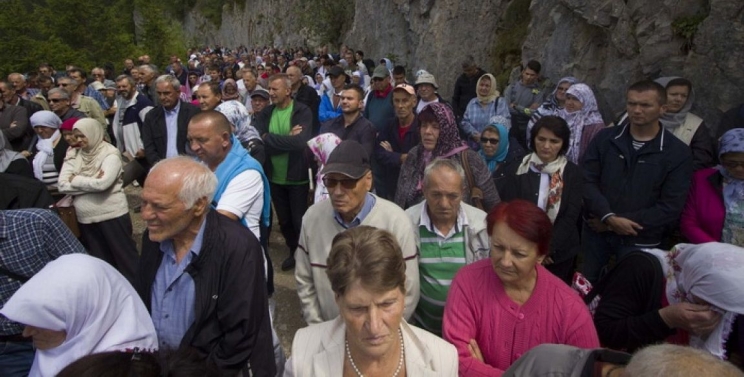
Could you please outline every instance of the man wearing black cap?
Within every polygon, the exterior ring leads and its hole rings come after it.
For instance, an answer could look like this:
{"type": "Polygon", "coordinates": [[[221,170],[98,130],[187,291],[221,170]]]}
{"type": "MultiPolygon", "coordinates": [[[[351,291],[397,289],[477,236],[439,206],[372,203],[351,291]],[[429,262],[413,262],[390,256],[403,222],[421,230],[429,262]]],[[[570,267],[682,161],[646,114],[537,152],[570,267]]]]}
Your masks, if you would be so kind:
{"type": "Polygon", "coordinates": [[[406,214],[395,204],[369,192],[372,186],[372,176],[369,157],[357,141],[347,140],[340,143],[329,156],[327,163],[321,172],[329,195],[329,199],[317,203],[308,209],[303,219],[296,261],[295,275],[304,318],[308,324],[312,324],[330,320],[339,315],[333,292],[326,274],[326,260],[331,249],[332,241],[336,235],[346,229],[362,225],[367,225],[386,230],[393,234],[399,243],[406,263],[406,281],[405,318],[410,319],[419,299],[419,274],[416,247],[411,223],[406,214]]]}
{"type": "Polygon", "coordinates": [[[348,80],[348,76],[340,66],[332,66],[329,71],[328,76],[330,80],[332,88],[325,91],[322,96],[319,109],[319,119],[321,123],[342,115],[341,104],[340,93],[345,86],[348,80]]]}

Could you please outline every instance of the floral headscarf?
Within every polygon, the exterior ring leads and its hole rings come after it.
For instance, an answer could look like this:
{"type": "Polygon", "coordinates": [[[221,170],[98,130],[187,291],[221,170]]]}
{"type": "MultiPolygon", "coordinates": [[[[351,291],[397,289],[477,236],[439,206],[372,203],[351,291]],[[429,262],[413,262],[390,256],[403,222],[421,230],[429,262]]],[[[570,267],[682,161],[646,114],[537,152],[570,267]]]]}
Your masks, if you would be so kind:
{"type": "MultiPolygon", "coordinates": [[[[336,135],[332,133],[323,133],[309,140],[307,144],[310,149],[318,161],[318,172],[322,170],[326,163],[331,153],[342,140],[336,135]]],[[[318,173],[316,179],[316,186],[314,198],[314,203],[324,200],[328,197],[328,192],[322,181],[322,175],[318,173]]]]}
{"type": "MultiPolygon", "coordinates": [[[[737,179],[724,167],[720,165],[716,167],[724,178],[723,196],[725,209],[726,213],[722,235],[722,241],[740,246],[744,245],[743,233],[744,217],[744,180],[737,179]]],[[[719,160],[725,153],[744,153],[744,128],[736,128],[728,131],[720,138],[719,160]]]]}
{"type": "Polygon", "coordinates": [[[666,280],[666,298],[671,305],[683,302],[695,303],[694,298],[705,301],[714,310],[722,313],[723,317],[711,334],[704,338],[690,334],[690,346],[707,351],[721,359],[725,359],[725,344],[732,329],[733,323],[737,315],[744,314],[744,297],[740,290],[744,283],[744,249],[728,244],[712,242],[698,245],[688,244],[678,244],[668,252],[660,249],[649,249],[643,250],[659,258],[666,280]]]}
{"type": "Polygon", "coordinates": [[[604,122],[598,108],[597,102],[592,90],[588,85],[582,83],[578,83],[573,85],[568,89],[566,94],[576,97],[583,106],[580,110],[573,112],[569,112],[564,108],[558,111],[556,115],[564,118],[567,122],[571,132],[568,150],[566,156],[568,160],[576,164],[579,164],[580,148],[583,130],[587,126],[604,122]]]}

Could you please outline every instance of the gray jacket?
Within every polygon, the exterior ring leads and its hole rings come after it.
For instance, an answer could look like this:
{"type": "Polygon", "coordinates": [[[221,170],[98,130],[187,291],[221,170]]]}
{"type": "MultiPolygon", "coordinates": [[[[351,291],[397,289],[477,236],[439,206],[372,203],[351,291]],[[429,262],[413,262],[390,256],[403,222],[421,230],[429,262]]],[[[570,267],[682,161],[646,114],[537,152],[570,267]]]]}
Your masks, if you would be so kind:
{"type": "Polygon", "coordinates": [[[540,377],[592,377],[594,373],[594,366],[596,362],[605,362],[618,365],[625,365],[629,362],[631,355],[622,352],[605,349],[582,349],[572,346],[556,344],[544,344],[534,348],[515,361],[502,377],[519,377],[523,376],[540,377]]]}
{"type": "MultiPolygon", "coordinates": [[[[466,264],[470,264],[482,259],[488,258],[490,253],[490,247],[489,236],[486,225],[486,218],[487,214],[483,211],[477,208],[461,202],[461,206],[467,219],[467,223],[464,234],[467,250],[466,257],[466,264]]],[[[420,235],[419,233],[422,209],[426,202],[425,200],[409,208],[405,211],[411,220],[414,231],[415,240],[418,251],[420,251],[420,235]]]]}

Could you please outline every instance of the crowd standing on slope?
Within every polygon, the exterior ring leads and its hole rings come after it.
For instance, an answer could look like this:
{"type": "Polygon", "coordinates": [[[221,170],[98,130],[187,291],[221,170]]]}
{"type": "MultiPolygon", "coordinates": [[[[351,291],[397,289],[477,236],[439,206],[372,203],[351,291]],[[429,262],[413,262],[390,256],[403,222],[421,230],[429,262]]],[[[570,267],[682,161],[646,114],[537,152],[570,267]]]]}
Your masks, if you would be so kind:
{"type": "Polygon", "coordinates": [[[655,77],[628,85],[624,112],[608,123],[602,118],[591,84],[574,77],[544,78],[539,61],[528,60],[505,89],[469,56],[462,60],[450,101],[442,97],[436,76],[422,68],[415,72],[386,58],[375,61],[344,45],[340,51],[212,46],[188,50],[185,60],[173,55],[163,69],[146,56],[126,60],[120,73],[110,63],[89,70],[69,65],[63,72],[44,62],[27,74],[11,73],[0,85],[0,376],[328,376],[526,376],[553,373],[568,376],[742,376],[744,341],[744,105],[727,111],[714,134],[704,120],[691,112],[695,99],[694,83],[682,77],[655,77]],[[273,269],[267,247],[274,213],[289,253],[280,265],[283,271],[294,270],[305,327],[296,333],[288,359],[274,330],[273,269]],[[132,221],[124,187],[141,185],[141,203],[135,210],[147,225],[139,251],[132,237],[132,221]]]}

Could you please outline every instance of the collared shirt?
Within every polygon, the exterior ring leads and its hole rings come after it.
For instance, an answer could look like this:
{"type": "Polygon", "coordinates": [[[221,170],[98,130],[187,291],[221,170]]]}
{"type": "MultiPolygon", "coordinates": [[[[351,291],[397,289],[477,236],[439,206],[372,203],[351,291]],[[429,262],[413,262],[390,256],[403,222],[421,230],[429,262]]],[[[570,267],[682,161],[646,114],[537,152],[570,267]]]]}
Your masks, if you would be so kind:
{"type": "Polygon", "coordinates": [[[177,142],[178,124],[178,116],[180,108],[180,101],[178,101],[176,105],[173,109],[169,110],[164,108],[166,128],[167,131],[166,136],[167,141],[166,158],[178,156],[177,142]]]}
{"type": "Polygon", "coordinates": [[[195,284],[193,279],[185,270],[193,260],[199,255],[202,244],[206,221],[204,219],[189,252],[180,262],[176,261],[174,245],[172,240],[163,241],[160,245],[160,250],[164,253],[162,261],[157,271],[152,289],[152,317],[160,345],[161,350],[174,349],[178,348],[183,337],[195,320],[195,284]]]}
{"type": "Polygon", "coordinates": [[[458,212],[456,222],[454,227],[452,227],[447,235],[442,234],[439,229],[434,226],[428,214],[427,204],[425,203],[422,207],[419,225],[424,227],[431,232],[436,234],[441,241],[445,241],[452,237],[455,234],[460,232],[463,228],[463,227],[468,225],[468,221],[462,206],[460,206],[458,212]]]}
{"type": "Polygon", "coordinates": [[[86,86],[85,90],[83,94],[84,95],[93,98],[101,107],[103,111],[107,111],[110,107],[106,101],[106,100],[102,94],[90,86],[86,86]]]}
{"type": "MultiPolygon", "coordinates": [[[[86,253],[85,249],[69,230],[57,215],[48,210],[40,209],[24,209],[20,210],[0,210],[0,268],[25,278],[30,278],[43,268],[47,263],[62,255],[77,253],[86,253]]],[[[0,308],[19,289],[22,283],[0,271],[0,308]]],[[[22,334],[23,326],[0,316],[0,336],[22,334]]]]}
{"type": "Polygon", "coordinates": [[[371,193],[367,193],[365,197],[365,201],[360,211],[352,221],[348,223],[346,223],[338,212],[334,210],[334,218],[340,225],[346,229],[353,228],[359,226],[369,213],[370,213],[376,202],[376,198],[371,193]]]}

